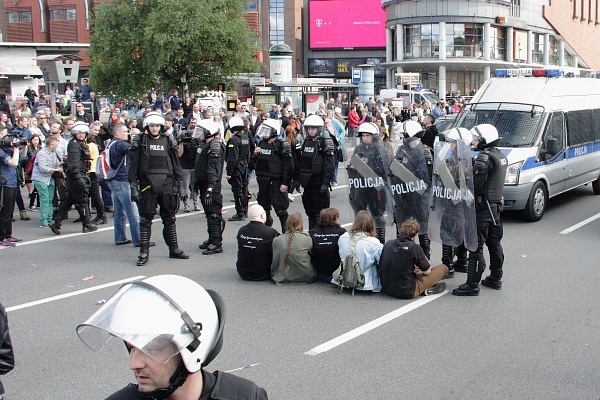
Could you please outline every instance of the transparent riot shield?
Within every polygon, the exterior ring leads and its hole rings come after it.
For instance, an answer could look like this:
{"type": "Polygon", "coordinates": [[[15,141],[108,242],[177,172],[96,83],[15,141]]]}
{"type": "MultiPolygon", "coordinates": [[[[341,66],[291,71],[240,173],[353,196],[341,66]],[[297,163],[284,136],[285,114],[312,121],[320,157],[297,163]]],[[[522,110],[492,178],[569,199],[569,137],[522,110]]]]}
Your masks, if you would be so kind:
{"type": "Polygon", "coordinates": [[[348,162],[347,168],[349,205],[354,216],[361,210],[369,210],[374,217],[377,228],[385,228],[386,222],[393,223],[393,202],[388,183],[387,177],[390,157],[392,156],[392,148],[384,145],[381,141],[367,145],[361,143],[355,147],[353,154],[348,162]]]}
{"type": "Polygon", "coordinates": [[[420,223],[420,232],[427,233],[429,218],[429,206],[432,192],[430,179],[425,156],[425,148],[419,138],[404,138],[395,151],[394,157],[391,159],[389,179],[391,192],[394,203],[394,215],[398,230],[403,221],[412,218],[420,223]]]}
{"type": "Polygon", "coordinates": [[[428,231],[429,239],[443,244],[456,247],[464,242],[467,249],[474,250],[477,246],[476,225],[474,203],[471,152],[469,144],[462,139],[455,142],[446,142],[442,141],[435,143],[431,201],[428,231]]]}

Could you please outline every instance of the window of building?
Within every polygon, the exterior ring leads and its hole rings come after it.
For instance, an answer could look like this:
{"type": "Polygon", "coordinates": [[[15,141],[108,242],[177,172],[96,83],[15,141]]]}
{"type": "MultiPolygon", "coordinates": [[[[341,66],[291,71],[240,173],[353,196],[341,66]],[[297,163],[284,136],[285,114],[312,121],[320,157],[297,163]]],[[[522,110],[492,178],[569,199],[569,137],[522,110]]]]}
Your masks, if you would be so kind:
{"type": "Polygon", "coordinates": [[[439,57],[439,24],[409,25],[404,26],[404,58],[435,58],[439,57]]]}
{"type": "Polygon", "coordinates": [[[533,36],[532,60],[533,63],[538,63],[543,64],[544,58],[544,34],[534,33],[533,36]]]}
{"type": "Polygon", "coordinates": [[[559,59],[558,42],[555,37],[551,36],[550,35],[549,42],[549,64],[552,65],[559,65],[559,59]]]}
{"type": "Polygon", "coordinates": [[[258,12],[258,1],[250,1],[248,7],[248,12],[258,12]]]}
{"type": "Polygon", "coordinates": [[[55,9],[49,11],[49,16],[51,21],[55,21],[74,20],[76,19],[76,9],[55,9]]]}
{"type": "Polygon", "coordinates": [[[392,61],[398,60],[397,59],[397,50],[398,46],[397,41],[397,37],[396,28],[392,28],[391,31],[392,39],[391,44],[392,50],[391,48],[392,56],[392,61]]]}
{"type": "Polygon", "coordinates": [[[483,58],[483,24],[475,24],[467,23],[465,24],[446,24],[446,41],[447,39],[446,53],[447,57],[460,57],[483,58]]]}
{"type": "Polygon", "coordinates": [[[7,20],[9,23],[30,22],[32,21],[31,11],[14,11],[12,12],[8,12],[7,15],[7,20]]]}
{"type": "Polygon", "coordinates": [[[269,34],[270,46],[278,44],[284,43],[284,0],[269,0],[269,20],[270,18],[269,27],[269,34]]]}
{"type": "Polygon", "coordinates": [[[505,60],[506,58],[506,31],[504,28],[496,27],[490,27],[491,44],[490,55],[490,59],[505,60]]]}

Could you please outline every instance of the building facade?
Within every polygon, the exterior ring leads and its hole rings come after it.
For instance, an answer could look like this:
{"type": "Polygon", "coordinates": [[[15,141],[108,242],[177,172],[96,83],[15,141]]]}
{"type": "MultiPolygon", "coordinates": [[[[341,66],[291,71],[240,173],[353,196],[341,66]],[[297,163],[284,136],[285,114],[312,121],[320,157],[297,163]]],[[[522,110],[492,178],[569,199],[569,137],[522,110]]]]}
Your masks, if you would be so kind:
{"type": "Polygon", "coordinates": [[[469,94],[490,77],[496,68],[534,67],[563,67],[578,73],[585,73],[600,68],[600,55],[594,48],[594,44],[600,37],[599,0],[488,0],[484,1],[466,0],[381,0],[386,14],[386,82],[388,87],[396,87],[398,74],[409,72],[420,72],[422,86],[439,92],[441,98],[449,93],[469,94]]]}

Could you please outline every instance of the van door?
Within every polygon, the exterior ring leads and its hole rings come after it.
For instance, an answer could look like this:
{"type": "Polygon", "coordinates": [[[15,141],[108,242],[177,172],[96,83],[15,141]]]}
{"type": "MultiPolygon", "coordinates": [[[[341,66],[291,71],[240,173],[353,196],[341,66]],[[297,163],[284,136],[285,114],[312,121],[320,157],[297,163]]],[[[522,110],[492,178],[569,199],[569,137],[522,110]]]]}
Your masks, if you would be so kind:
{"type": "Polygon", "coordinates": [[[538,160],[546,165],[543,169],[547,178],[549,183],[548,192],[550,197],[555,195],[564,191],[567,174],[566,144],[565,125],[565,116],[563,112],[552,112],[549,118],[540,151],[538,160]]]}
{"type": "Polygon", "coordinates": [[[581,110],[569,111],[566,116],[567,136],[567,149],[566,153],[567,161],[567,180],[565,186],[565,190],[569,190],[589,182],[597,178],[600,167],[598,160],[592,151],[594,139],[592,116],[592,110],[581,110]]]}

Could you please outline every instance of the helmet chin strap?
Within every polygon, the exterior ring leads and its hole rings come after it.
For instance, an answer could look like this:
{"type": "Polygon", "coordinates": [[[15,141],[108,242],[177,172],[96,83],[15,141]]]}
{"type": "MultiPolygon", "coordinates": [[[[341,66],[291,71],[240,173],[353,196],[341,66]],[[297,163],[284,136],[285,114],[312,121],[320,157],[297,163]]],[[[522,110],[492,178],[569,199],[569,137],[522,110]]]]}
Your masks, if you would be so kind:
{"type": "Polygon", "coordinates": [[[181,360],[178,367],[170,379],[169,383],[170,383],[169,387],[156,389],[151,392],[142,392],[138,390],[138,385],[135,385],[140,399],[145,400],[165,400],[172,394],[180,387],[184,384],[189,374],[189,372],[186,368],[183,360],[181,360]]]}

